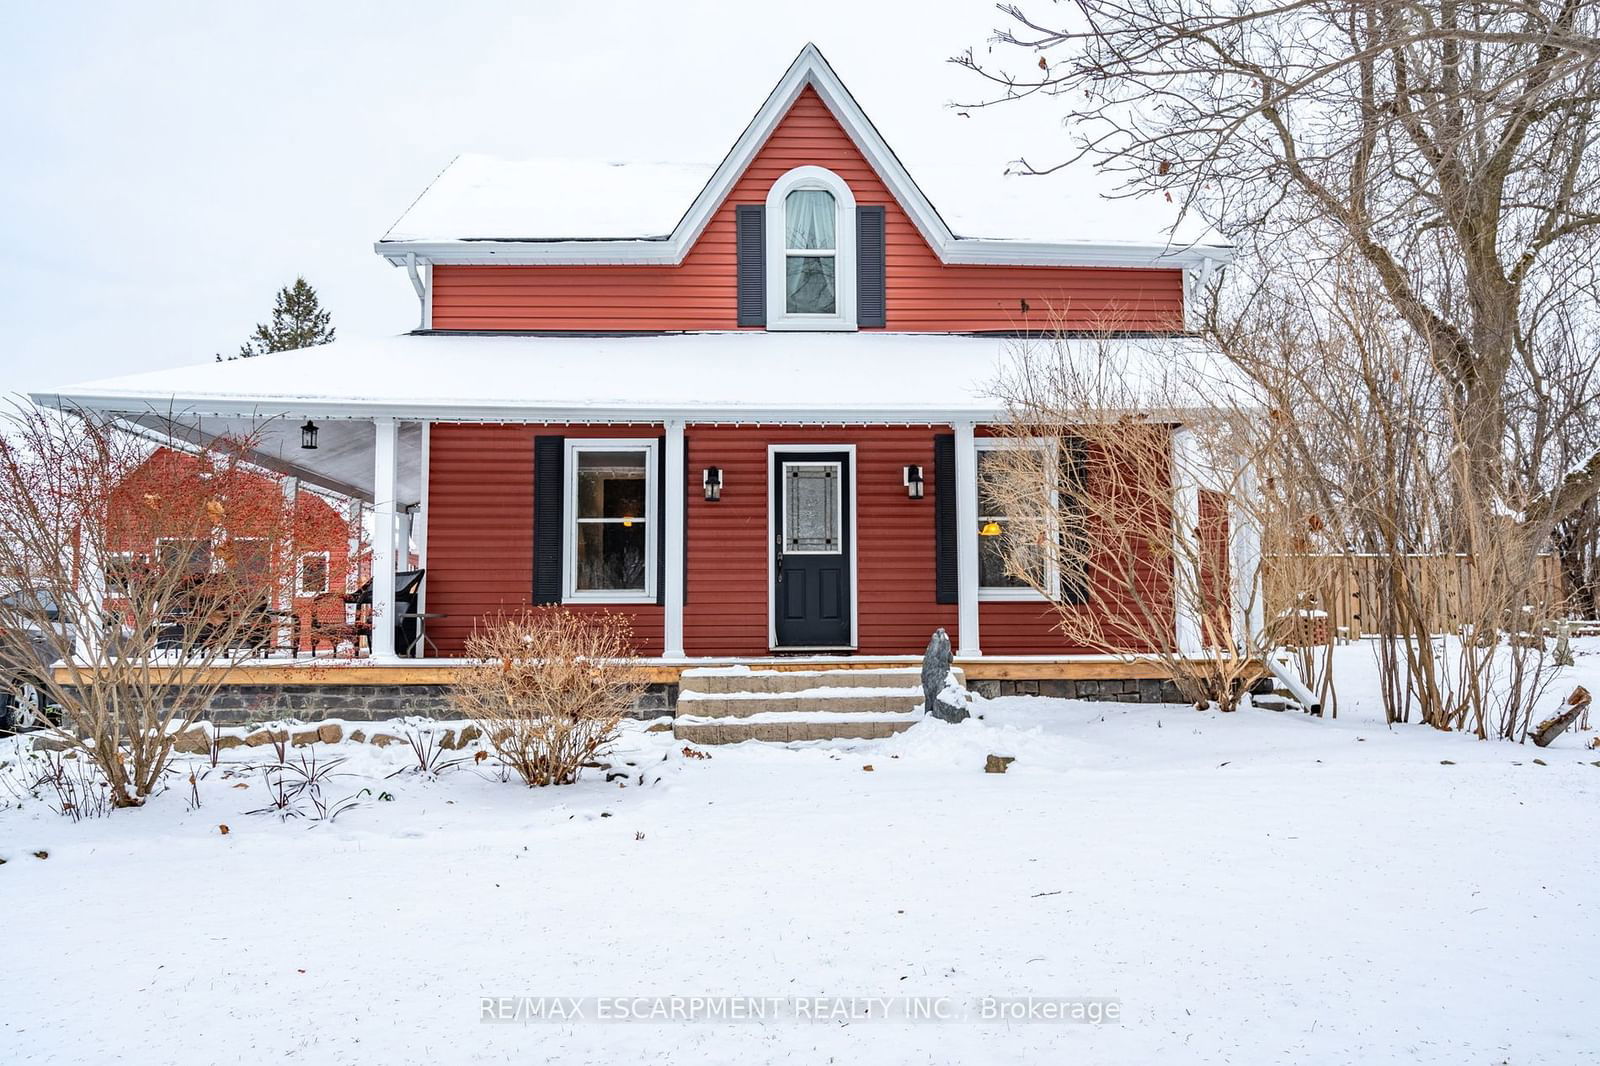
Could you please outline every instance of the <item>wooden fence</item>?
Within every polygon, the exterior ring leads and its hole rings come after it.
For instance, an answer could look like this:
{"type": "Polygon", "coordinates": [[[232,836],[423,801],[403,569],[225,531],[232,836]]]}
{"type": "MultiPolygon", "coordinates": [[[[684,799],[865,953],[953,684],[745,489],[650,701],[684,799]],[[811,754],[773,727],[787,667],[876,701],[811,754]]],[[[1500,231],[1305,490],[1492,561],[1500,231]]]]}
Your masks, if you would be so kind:
{"type": "MultiPolygon", "coordinates": [[[[1268,556],[1263,563],[1263,591],[1267,617],[1271,619],[1296,610],[1324,611],[1333,635],[1353,639],[1378,630],[1380,574],[1385,559],[1375,554],[1337,557],[1317,557],[1310,566],[1284,557],[1268,556]],[[1306,589],[1293,587],[1308,580],[1306,574],[1319,575],[1312,582],[1322,588],[1306,589]]],[[[1409,579],[1419,588],[1428,611],[1430,633],[1451,633],[1472,617],[1471,557],[1466,555],[1411,556],[1409,579]]],[[[1560,615],[1566,600],[1564,580],[1558,558],[1545,554],[1540,559],[1535,607],[1539,622],[1560,615]]]]}

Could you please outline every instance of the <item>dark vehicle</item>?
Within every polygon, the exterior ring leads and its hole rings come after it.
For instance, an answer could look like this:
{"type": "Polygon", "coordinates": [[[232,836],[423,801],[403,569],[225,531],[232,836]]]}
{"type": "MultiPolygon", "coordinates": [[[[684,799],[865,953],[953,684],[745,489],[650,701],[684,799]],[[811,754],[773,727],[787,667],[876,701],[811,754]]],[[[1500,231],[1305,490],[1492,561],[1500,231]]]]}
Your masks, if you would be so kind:
{"type": "Polygon", "coordinates": [[[49,725],[40,681],[52,664],[71,652],[76,636],[75,629],[46,589],[24,586],[0,597],[0,642],[6,646],[0,669],[8,672],[0,680],[0,734],[24,731],[49,725]],[[37,620],[41,614],[49,623],[42,627],[37,620]]]}

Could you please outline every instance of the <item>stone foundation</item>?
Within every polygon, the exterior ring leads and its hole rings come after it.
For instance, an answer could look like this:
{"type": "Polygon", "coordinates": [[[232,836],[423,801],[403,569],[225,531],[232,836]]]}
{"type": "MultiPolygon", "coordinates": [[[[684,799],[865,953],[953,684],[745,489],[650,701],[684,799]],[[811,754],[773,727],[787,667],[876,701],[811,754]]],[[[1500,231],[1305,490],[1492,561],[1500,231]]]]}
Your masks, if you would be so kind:
{"type": "Polygon", "coordinates": [[[967,683],[970,689],[987,698],[1017,695],[1032,695],[1098,701],[1133,703],[1169,703],[1184,704],[1188,702],[1172,681],[1161,679],[1103,679],[1099,680],[974,680],[967,683]]]}
{"type": "MultiPolygon", "coordinates": [[[[245,725],[290,718],[307,723],[336,718],[349,721],[377,721],[406,716],[419,716],[443,720],[460,717],[449,705],[449,686],[429,684],[322,684],[314,685],[225,685],[214,694],[203,717],[218,725],[245,725]]],[[[631,718],[649,719],[672,714],[679,686],[673,683],[649,684],[631,713],[631,718]]]]}

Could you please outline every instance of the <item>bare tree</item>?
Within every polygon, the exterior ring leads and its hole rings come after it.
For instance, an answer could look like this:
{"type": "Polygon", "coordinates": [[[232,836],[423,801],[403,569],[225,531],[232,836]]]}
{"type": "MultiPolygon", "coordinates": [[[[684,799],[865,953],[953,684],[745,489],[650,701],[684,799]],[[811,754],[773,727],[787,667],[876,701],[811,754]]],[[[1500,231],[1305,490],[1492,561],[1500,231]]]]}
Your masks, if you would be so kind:
{"type": "Polygon", "coordinates": [[[1059,337],[1020,343],[996,390],[1008,407],[1008,419],[997,429],[1002,444],[979,452],[980,568],[989,584],[1008,584],[1031,590],[1047,602],[1067,646],[1089,652],[1157,661],[1194,705],[1232,711],[1258,672],[1264,647],[1249,620],[1256,612],[1259,583],[1237,571],[1231,548],[1237,522],[1259,523],[1251,509],[1254,436],[1242,418],[1236,378],[1211,379],[1214,369],[1191,363],[1181,343],[1155,353],[1138,351],[1113,338],[1074,340],[1059,337]]]}
{"type": "Polygon", "coordinates": [[[1600,451],[1591,451],[1556,471],[1505,460],[1520,417],[1517,397],[1549,380],[1552,353],[1593,353],[1594,288],[1588,264],[1600,219],[1600,152],[1595,151],[1595,110],[1600,98],[1600,5],[1588,0],[1345,0],[1240,4],[1217,0],[1073,0],[1043,21],[1012,5],[1001,6],[1013,24],[997,33],[1002,59],[970,51],[955,58],[997,89],[976,107],[1043,93],[1061,101],[1076,147],[1067,159],[1018,163],[1021,172],[1041,175],[1082,158],[1118,176],[1121,195],[1155,194],[1177,202],[1241,244],[1246,270],[1263,277],[1276,255],[1351,254],[1367,284],[1422,346],[1453,425],[1464,496],[1509,502],[1495,520],[1517,518],[1532,531],[1526,543],[1540,547],[1553,525],[1578,512],[1600,487],[1600,451]],[[1008,45],[1029,57],[1013,71],[1002,63],[1008,45]],[[1576,346],[1553,334],[1575,327],[1588,338],[1576,346]]]}
{"type": "Polygon", "coordinates": [[[1325,559],[1361,555],[1374,557],[1376,585],[1361,603],[1363,629],[1374,634],[1386,716],[1390,722],[1411,721],[1412,712],[1432,726],[1520,740],[1548,683],[1543,632],[1561,604],[1546,602],[1542,587],[1529,581],[1523,563],[1537,553],[1532,526],[1504,520],[1505,502],[1465,492],[1458,417],[1430,366],[1425,348],[1382,298],[1361,281],[1360,267],[1345,273],[1336,263],[1285,265],[1274,282],[1260,289],[1220,340],[1236,363],[1248,366],[1270,414],[1270,438],[1262,442],[1264,506],[1283,550],[1325,559]],[[1445,588],[1429,578],[1442,561],[1458,579],[1445,588]]]}
{"type": "Polygon", "coordinates": [[[176,730],[201,716],[235,660],[269,641],[278,621],[269,612],[285,574],[250,548],[288,523],[280,496],[257,514],[262,474],[240,461],[246,445],[216,447],[200,455],[203,477],[130,480],[152,448],[90,412],[57,413],[19,405],[0,423],[0,569],[8,586],[0,601],[0,682],[19,693],[25,684],[36,687],[46,703],[60,710],[63,738],[100,770],[113,807],[139,806],[158,787],[171,756],[176,730]],[[230,531],[247,524],[251,546],[230,531]],[[128,543],[150,545],[149,551],[119,551],[128,543]]]}

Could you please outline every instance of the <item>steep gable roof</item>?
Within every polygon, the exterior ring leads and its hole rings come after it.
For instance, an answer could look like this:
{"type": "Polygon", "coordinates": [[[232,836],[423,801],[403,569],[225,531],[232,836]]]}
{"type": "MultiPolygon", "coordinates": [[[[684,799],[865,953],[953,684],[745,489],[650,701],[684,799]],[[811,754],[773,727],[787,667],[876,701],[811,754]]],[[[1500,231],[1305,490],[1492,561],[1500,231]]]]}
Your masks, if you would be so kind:
{"type": "MultiPolygon", "coordinates": [[[[809,88],[819,96],[943,262],[1023,265],[1196,267],[1229,259],[1226,246],[1108,241],[1036,240],[1012,227],[1022,217],[1031,225],[1061,209],[1013,212],[1011,222],[970,234],[955,233],[913,178],[814,44],[808,44],[798,55],[719,165],[710,169],[688,164],[603,164],[565,159],[506,165],[478,156],[460,157],[438,177],[374,248],[396,265],[414,265],[419,260],[466,263],[679,265],[757,153],[802,93],[809,88]],[[684,211],[682,196],[698,181],[698,192],[684,211]]],[[[1007,200],[1004,193],[982,199],[1007,200]]]]}

